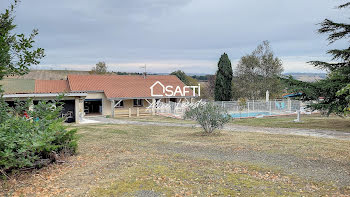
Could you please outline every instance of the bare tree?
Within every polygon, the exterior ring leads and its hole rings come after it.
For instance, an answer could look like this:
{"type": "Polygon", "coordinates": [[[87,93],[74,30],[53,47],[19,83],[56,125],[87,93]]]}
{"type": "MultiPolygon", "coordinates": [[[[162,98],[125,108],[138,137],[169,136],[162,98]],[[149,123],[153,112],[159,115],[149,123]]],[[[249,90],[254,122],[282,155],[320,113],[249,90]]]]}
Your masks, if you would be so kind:
{"type": "Polygon", "coordinates": [[[250,99],[260,99],[264,97],[268,89],[272,97],[278,97],[282,91],[282,86],[278,78],[283,72],[282,62],[279,58],[275,57],[273,52],[271,49],[268,41],[265,41],[257,47],[252,53],[242,57],[238,64],[236,69],[234,73],[234,86],[233,91],[234,98],[238,98],[243,97],[250,99]]]}
{"type": "Polygon", "coordinates": [[[105,74],[109,71],[107,71],[107,66],[105,62],[98,62],[95,67],[92,68],[91,73],[92,74],[105,74]]]}
{"type": "Polygon", "coordinates": [[[203,99],[214,100],[215,92],[214,94],[215,89],[216,75],[209,75],[207,76],[208,80],[205,84],[201,85],[201,98],[203,99]]]}

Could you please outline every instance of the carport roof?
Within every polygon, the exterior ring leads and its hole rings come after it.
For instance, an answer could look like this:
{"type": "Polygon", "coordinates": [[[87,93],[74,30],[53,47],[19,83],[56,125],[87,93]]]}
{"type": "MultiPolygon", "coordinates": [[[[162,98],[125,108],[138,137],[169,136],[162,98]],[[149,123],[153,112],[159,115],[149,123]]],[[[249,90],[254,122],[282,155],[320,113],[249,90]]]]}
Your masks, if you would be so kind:
{"type": "Polygon", "coordinates": [[[35,91],[35,80],[29,79],[22,79],[8,78],[10,79],[6,79],[0,80],[0,85],[5,94],[24,93],[34,93],[35,91]]]}
{"type": "Polygon", "coordinates": [[[11,94],[30,94],[35,93],[33,94],[50,93],[65,93],[70,92],[70,90],[69,85],[67,80],[39,80],[25,79],[7,78],[9,79],[4,79],[0,81],[0,86],[2,86],[2,90],[4,90],[4,94],[6,95],[11,94]]]}

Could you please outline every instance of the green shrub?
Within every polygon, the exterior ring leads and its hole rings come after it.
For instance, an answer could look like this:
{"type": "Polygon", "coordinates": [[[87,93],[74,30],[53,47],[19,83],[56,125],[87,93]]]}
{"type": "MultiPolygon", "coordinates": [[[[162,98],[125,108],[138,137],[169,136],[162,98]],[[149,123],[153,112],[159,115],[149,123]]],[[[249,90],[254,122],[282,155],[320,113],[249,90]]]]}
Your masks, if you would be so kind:
{"type": "MultiPolygon", "coordinates": [[[[10,109],[0,97],[0,117],[1,121],[0,126],[0,171],[4,173],[15,169],[19,169],[25,167],[40,167],[41,161],[46,160],[52,161],[52,154],[60,153],[63,150],[72,154],[75,153],[77,146],[76,129],[68,130],[66,126],[63,123],[63,119],[59,118],[62,107],[57,101],[53,101],[52,103],[42,102],[35,106],[33,110],[28,112],[30,119],[17,115],[19,107],[11,108],[10,109]]],[[[22,106],[26,105],[20,104],[22,106]]]]}
{"type": "Polygon", "coordinates": [[[206,133],[212,133],[216,129],[221,128],[231,119],[229,114],[227,113],[225,109],[211,102],[203,104],[191,108],[185,112],[185,119],[191,119],[195,120],[199,123],[206,133]]]}

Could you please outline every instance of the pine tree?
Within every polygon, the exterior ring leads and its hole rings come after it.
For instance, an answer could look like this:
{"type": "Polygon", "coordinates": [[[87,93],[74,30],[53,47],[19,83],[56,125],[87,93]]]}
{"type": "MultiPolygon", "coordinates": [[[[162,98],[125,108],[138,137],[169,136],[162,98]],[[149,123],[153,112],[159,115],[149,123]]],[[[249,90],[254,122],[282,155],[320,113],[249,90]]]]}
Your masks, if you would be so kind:
{"type": "MultiPolygon", "coordinates": [[[[348,107],[347,99],[349,98],[349,92],[344,91],[341,95],[339,92],[350,83],[350,46],[345,49],[333,49],[326,52],[332,56],[332,62],[314,61],[308,62],[317,67],[324,69],[330,72],[326,79],[311,83],[302,82],[289,78],[284,80],[289,86],[290,90],[294,90],[294,92],[301,92],[303,93],[301,97],[304,100],[316,100],[323,96],[323,99],[316,104],[309,106],[313,109],[327,111],[328,116],[331,112],[342,116],[348,107]]],[[[325,19],[321,24],[320,22],[321,28],[317,31],[321,34],[328,34],[329,45],[341,39],[346,39],[350,38],[350,24],[342,23],[338,23],[328,19],[325,19]]],[[[350,7],[350,2],[339,6],[338,8],[341,9],[350,7]]]]}
{"type": "Polygon", "coordinates": [[[221,57],[218,63],[218,69],[216,73],[215,90],[215,100],[218,101],[230,101],[232,97],[232,84],[233,72],[230,59],[226,53],[224,53],[221,57]]]}
{"type": "Polygon", "coordinates": [[[338,96],[345,95],[345,102],[347,102],[347,104],[348,102],[347,107],[344,108],[344,114],[346,115],[350,114],[350,84],[349,84],[341,90],[337,92],[337,94],[338,96]]]}
{"type": "MultiPolygon", "coordinates": [[[[344,38],[349,38],[350,36],[350,24],[342,23],[337,23],[331,20],[327,19],[325,19],[321,24],[320,22],[321,28],[317,31],[321,34],[329,34],[327,40],[329,41],[329,45],[335,42],[344,38]]],[[[311,61],[310,63],[317,67],[329,70],[329,71],[333,71],[340,68],[349,67],[350,65],[350,45],[348,48],[344,49],[335,49],[327,51],[328,55],[329,54],[333,57],[331,61],[339,61],[334,63],[330,63],[319,61],[311,61]]],[[[346,8],[350,7],[350,2],[347,3],[342,5],[338,7],[339,9],[346,8]]]]}

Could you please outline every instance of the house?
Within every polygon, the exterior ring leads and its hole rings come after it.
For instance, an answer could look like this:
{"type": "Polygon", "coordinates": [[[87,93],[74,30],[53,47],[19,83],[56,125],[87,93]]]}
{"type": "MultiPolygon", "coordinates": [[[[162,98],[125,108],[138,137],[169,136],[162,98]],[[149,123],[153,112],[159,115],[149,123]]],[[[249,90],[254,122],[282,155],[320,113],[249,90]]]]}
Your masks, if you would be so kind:
{"type": "Polygon", "coordinates": [[[39,100],[48,100],[56,98],[59,94],[64,94],[62,101],[64,104],[64,112],[69,112],[74,115],[73,119],[77,122],[84,116],[94,115],[113,116],[111,117],[134,114],[148,114],[151,113],[145,109],[160,99],[163,102],[175,102],[190,101],[197,96],[195,93],[189,90],[181,92],[175,90],[186,90],[185,84],[175,76],[171,75],[151,75],[147,76],[137,75],[68,75],[67,80],[42,80],[20,79],[6,79],[0,82],[4,90],[4,98],[10,105],[14,100],[32,98],[34,106],[39,100]],[[171,95],[165,93],[173,88],[171,95]]]}

